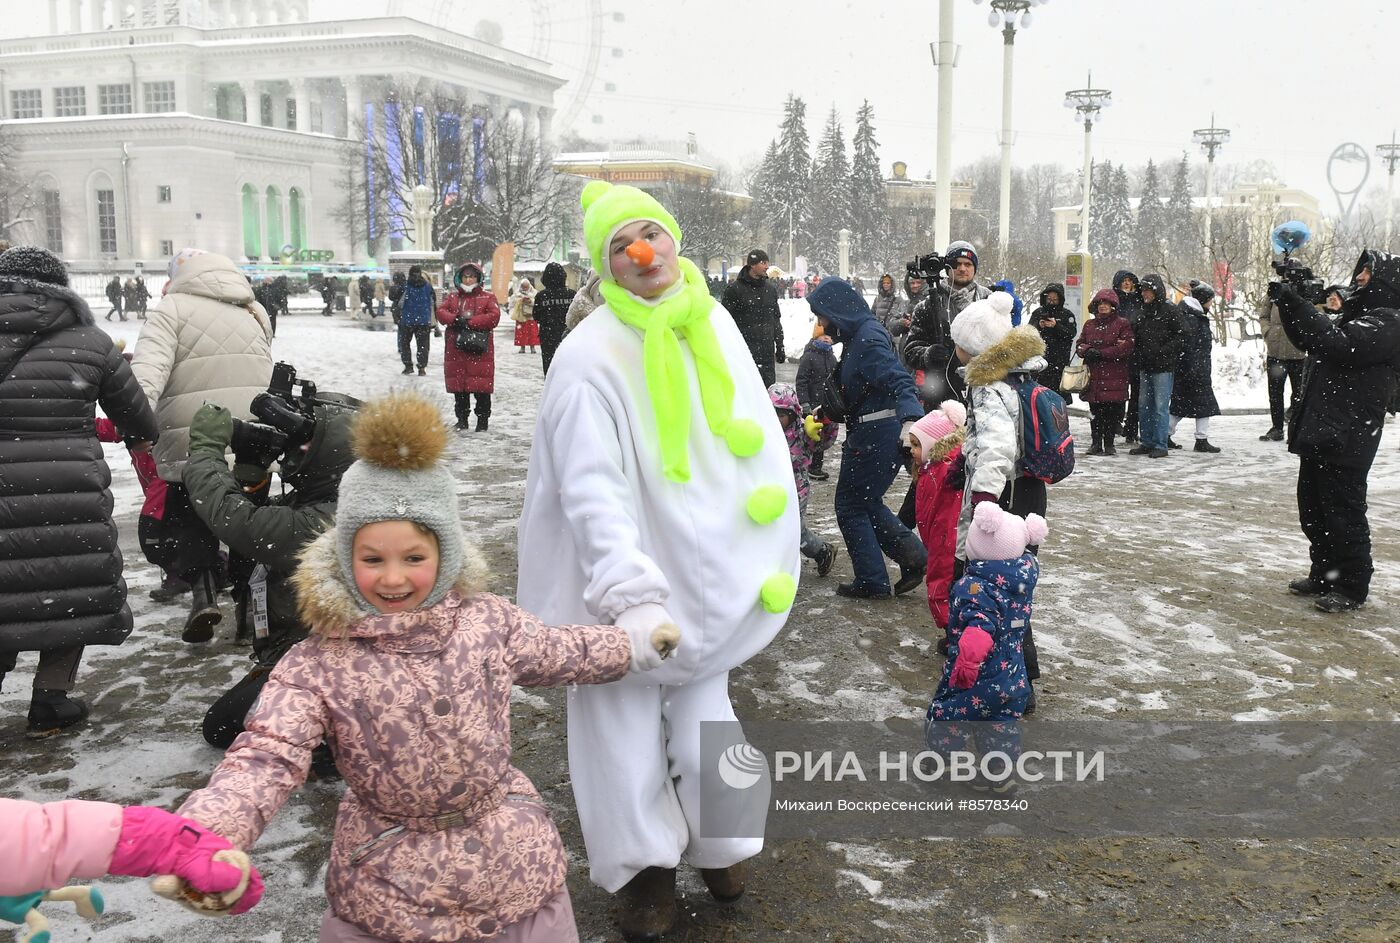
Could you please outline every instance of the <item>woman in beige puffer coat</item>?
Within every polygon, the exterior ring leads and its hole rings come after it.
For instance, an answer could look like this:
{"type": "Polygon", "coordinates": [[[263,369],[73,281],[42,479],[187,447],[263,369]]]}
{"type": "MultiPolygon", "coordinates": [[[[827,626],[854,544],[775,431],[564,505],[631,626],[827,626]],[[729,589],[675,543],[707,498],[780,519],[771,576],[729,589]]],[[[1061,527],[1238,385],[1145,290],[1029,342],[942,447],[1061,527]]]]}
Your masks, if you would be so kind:
{"type": "Polygon", "coordinates": [[[154,409],[161,434],[154,451],[160,477],[169,484],[164,518],[177,544],[177,571],[193,587],[193,603],[182,637],[189,642],[208,641],[221,617],[216,604],[216,572],[220,566],[217,540],[195,516],[180,478],[189,450],[189,426],[194,414],[205,402],[225,407],[238,419],[251,419],[250,401],[267,388],[272,372],[272,327],[265,309],[255,300],[250,282],[226,256],[185,248],[170,261],[165,297],[149,311],[134,352],[132,371],[154,409]]]}

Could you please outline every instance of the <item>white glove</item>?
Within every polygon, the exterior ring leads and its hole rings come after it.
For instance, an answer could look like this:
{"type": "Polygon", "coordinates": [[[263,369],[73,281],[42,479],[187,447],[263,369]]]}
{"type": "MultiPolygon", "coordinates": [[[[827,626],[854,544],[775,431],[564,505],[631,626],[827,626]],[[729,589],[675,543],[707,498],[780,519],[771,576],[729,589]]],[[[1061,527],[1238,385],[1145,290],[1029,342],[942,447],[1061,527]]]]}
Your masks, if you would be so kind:
{"type": "Polygon", "coordinates": [[[680,642],[680,632],[673,619],[662,605],[654,603],[644,603],[625,610],[616,617],[615,625],[627,632],[631,642],[632,652],[631,671],[636,672],[650,671],[660,666],[665,658],[669,657],[680,642]]]}
{"type": "Polygon", "coordinates": [[[908,420],[903,423],[901,430],[899,442],[904,445],[911,446],[910,434],[912,429],[915,424],[914,420],[908,420]]]}

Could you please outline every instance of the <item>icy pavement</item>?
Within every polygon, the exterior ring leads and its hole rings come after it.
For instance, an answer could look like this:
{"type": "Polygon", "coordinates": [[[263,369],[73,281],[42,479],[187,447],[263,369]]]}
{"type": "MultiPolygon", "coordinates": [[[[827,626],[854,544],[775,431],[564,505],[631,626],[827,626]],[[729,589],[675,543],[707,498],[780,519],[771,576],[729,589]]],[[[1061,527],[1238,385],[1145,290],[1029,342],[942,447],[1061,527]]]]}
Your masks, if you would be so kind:
{"type": "MultiPolygon", "coordinates": [[[[1035,621],[1043,662],[1040,719],[1397,719],[1400,638],[1393,601],[1400,597],[1400,436],[1388,425],[1371,479],[1371,519],[1377,567],[1371,604],[1358,613],[1328,618],[1282,589],[1307,566],[1293,498],[1296,463],[1280,444],[1257,442],[1266,419],[1233,415],[1214,420],[1219,456],[1174,451],[1168,459],[1082,458],[1073,477],[1052,488],[1035,621]]],[[[669,940],[970,940],[1003,943],[1055,940],[1393,940],[1400,937],[1400,842],[1385,838],[1359,842],[1263,842],[1127,839],[1067,840],[1048,837],[948,842],[925,839],[769,843],[743,904],[729,911],[710,902],[694,872],[682,868],[683,923],[669,940]]],[[[137,630],[121,648],[89,648],[76,691],[93,704],[93,721],[70,737],[34,745],[21,736],[34,657],[25,655],[0,696],[0,737],[8,760],[0,777],[3,794],[44,800],[78,797],[172,806],[207,777],[220,755],[201,741],[197,728],[206,706],[247,667],[246,652],[223,638],[200,650],[178,641],[183,609],[146,598],[159,579],[135,545],[139,489],[122,447],[107,446],[137,630]]],[[[786,632],[733,678],[740,718],[875,720],[920,718],[941,666],[922,592],[884,603],[858,603],[831,595],[851,571],[843,549],[828,579],[808,567],[786,632]]],[[[322,879],[338,785],[313,784],[291,799],[254,851],[269,880],[266,901],[244,919],[203,922],[149,895],[136,881],[103,880],[109,914],[91,927],[50,908],[59,941],[254,940],[272,943],[314,940],[323,904],[322,879]]],[[[515,531],[541,378],[539,356],[514,353],[507,324],[497,332],[497,385],[489,434],[464,436],[451,446],[465,523],[494,567],[493,591],[514,592],[515,531]]],[[[281,321],[273,352],[321,387],[366,397],[403,387],[432,391],[450,412],[441,382],[442,342],[434,338],[428,378],[401,377],[393,331],[373,331],[348,318],[296,314],[281,321]]],[[[612,940],[609,899],[589,883],[568,782],[560,691],[520,691],[515,698],[514,755],[553,807],[572,860],[570,886],[584,940],[612,940]]],[[[814,484],[810,518],[816,530],[834,538],[834,461],[832,481],[814,484]]],[[[141,323],[102,323],[114,335],[136,341],[141,323]]],[[[902,475],[888,498],[895,506],[908,481],[902,475]]],[[[1087,442],[1087,420],[1075,418],[1075,431],[1087,442]]]]}

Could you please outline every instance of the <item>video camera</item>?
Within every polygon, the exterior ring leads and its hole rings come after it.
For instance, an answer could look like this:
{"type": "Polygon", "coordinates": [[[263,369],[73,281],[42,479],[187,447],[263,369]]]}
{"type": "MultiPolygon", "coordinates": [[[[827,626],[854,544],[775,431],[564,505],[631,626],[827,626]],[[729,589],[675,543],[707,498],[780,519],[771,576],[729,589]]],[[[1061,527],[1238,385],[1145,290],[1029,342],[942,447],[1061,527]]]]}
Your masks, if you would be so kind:
{"type": "Polygon", "coordinates": [[[1283,253],[1283,261],[1272,261],[1271,266],[1280,279],[1269,283],[1267,293],[1270,301],[1276,300],[1283,284],[1287,282],[1301,298],[1314,305],[1324,303],[1326,296],[1326,288],[1324,280],[1315,276],[1311,269],[1292,257],[1291,253],[1303,247],[1311,238],[1310,230],[1303,222],[1295,220],[1280,224],[1271,232],[1271,243],[1276,252],[1283,253]]]}
{"type": "Polygon", "coordinates": [[[948,272],[949,266],[943,255],[936,253],[931,253],[920,256],[906,265],[907,276],[922,279],[930,284],[935,283],[948,272]]]}
{"type": "Polygon", "coordinates": [[[231,446],[237,461],[266,467],[284,453],[310,441],[316,425],[314,408],[317,402],[316,385],[310,381],[298,380],[294,366],[279,361],[274,367],[268,391],[257,394],[250,404],[250,409],[259,422],[234,419],[231,446]]]}

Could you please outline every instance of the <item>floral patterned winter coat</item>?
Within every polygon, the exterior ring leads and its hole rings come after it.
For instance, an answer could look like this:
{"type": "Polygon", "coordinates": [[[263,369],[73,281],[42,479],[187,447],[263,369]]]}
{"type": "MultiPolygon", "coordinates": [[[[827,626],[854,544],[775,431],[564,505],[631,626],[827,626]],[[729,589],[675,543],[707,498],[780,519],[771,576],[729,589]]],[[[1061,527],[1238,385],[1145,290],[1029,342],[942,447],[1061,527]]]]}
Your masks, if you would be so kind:
{"type": "Polygon", "coordinates": [[[838,427],[833,422],[823,425],[820,438],[814,442],[805,432],[803,411],[795,387],[791,384],[783,382],[773,384],[768,390],[773,405],[780,417],[786,413],[794,418],[784,429],[791,457],[796,490],[798,495],[800,509],[805,513],[810,493],[810,467],[815,456],[832,442],[838,433],[838,427]]]}
{"type": "Polygon", "coordinates": [[[512,684],[547,686],[614,681],[628,672],[631,648],[625,632],[615,627],[548,626],[502,598],[474,591],[483,567],[474,551],[456,587],[433,607],[394,615],[363,616],[341,579],[332,529],[307,548],[297,578],[303,617],[321,633],[293,647],[275,668],[246,725],[205,788],[192,794],[180,811],[243,849],[251,847],[288,796],[305,781],[313,747],[325,739],[348,786],[338,811],[326,882],[328,900],[334,915],[381,939],[422,943],[484,939],[534,913],[563,886],[568,861],[549,812],[526,776],[511,765],[510,702],[512,684]]]}
{"type": "Polygon", "coordinates": [[[1022,641],[1032,614],[1032,599],[1039,569],[1035,556],[1027,552],[1012,560],[969,560],[964,575],[953,588],[949,625],[950,647],[941,680],[925,717],[931,722],[1008,719],[1021,717],[1031,690],[1026,675],[1022,641]],[[952,689],[949,684],[963,631],[974,624],[992,636],[993,645],[972,688],[952,689]]]}

